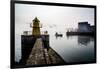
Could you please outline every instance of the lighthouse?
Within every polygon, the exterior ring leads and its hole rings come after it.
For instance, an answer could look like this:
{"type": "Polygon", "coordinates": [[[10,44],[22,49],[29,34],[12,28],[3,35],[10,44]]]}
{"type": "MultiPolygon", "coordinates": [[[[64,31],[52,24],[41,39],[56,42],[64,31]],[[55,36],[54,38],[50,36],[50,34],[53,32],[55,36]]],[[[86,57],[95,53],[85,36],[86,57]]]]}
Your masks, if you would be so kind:
{"type": "Polygon", "coordinates": [[[40,22],[38,18],[36,16],[35,19],[33,21],[32,31],[32,35],[36,36],[40,36],[41,32],[40,34],[40,22]]]}

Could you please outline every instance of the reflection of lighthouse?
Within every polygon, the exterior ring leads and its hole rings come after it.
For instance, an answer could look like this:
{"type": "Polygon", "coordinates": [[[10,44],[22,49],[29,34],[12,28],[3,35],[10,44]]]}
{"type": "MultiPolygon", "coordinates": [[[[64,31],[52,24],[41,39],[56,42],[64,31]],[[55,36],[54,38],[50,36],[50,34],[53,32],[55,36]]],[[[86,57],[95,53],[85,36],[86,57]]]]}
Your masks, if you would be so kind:
{"type": "Polygon", "coordinates": [[[39,24],[40,22],[36,16],[35,19],[33,21],[33,26],[31,26],[32,28],[32,35],[36,36],[40,36],[41,32],[40,34],[40,25],[39,24]]]}

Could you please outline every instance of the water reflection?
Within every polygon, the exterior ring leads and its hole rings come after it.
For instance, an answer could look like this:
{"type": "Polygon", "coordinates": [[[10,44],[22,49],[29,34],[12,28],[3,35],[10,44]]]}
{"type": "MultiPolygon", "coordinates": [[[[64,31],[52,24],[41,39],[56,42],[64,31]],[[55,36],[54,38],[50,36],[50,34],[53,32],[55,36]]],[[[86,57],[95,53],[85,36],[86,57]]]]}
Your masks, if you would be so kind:
{"type": "MultiPolygon", "coordinates": [[[[90,61],[94,61],[95,57],[94,56],[94,37],[88,36],[67,36],[63,34],[63,36],[62,37],[53,35],[50,35],[50,47],[52,47],[65,61],[69,63],[76,62],[81,62],[90,61]]],[[[22,41],[18,41],[22,39],[21,38],[17,36],[15,36],[19,39],[15,41],[18,42],[14,44],[16,44],[15,47],[15,61],[19,61],[21,57],[21,47],[20,42],[22,41]]]]}
{"type": "Polygon", "coordinates": [[[76,36],[78,35],[74,36],[68,36],[64,35],[63,37],[55,37],[55,39],[52,35],[50,38],[50,43],[51,45],[50,46],[64,59],[67,63],[78,62],[90,62],[94,61],[95,57],[94,59],[94,37],[88,36],[76,36]]]}
{"type": "Polygon", "coordinates": [[[64,36],[56,36],[55,35],[56,39],[60,39],[64,36]]]}
{"type": "Polygon", "coordinates": [[[80,44],[80,46],[87,46],[87,45],[90,41],[90,37],[82,36],[78,36],[78,44],[80,44]]]}
{"type": "MultiPolygon", "coordinates": [[[[74,38],[75,37],[78,37],[76,36],[68,35],[66,36],[67,40],[70,40],[74,38]]],[[[77,39],[78,38],[76,38],[76,39],[77,39]]]]}
{"type": "Polygon", "coordinates": [[[86,46],[92,41],[94,41],[93,37],[94,38],[93,36],[67,36],[67,40],[70,40],[74,38],[72,37],[78,37],[76,38],[79,45],[80,46],[86,46]]]}

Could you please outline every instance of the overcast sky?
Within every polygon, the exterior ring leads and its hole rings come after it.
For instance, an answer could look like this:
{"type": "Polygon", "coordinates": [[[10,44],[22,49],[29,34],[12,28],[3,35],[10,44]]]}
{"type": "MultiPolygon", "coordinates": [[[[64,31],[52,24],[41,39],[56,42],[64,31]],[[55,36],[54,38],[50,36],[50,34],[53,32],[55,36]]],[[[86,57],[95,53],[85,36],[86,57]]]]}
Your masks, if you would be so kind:
{"type": "Polygon", "coordinates": [[[26,30],[31,31],[32,29],[30,27],[30,23],[32,23],[32,21],[36,16],[40,21],[40,23],[44,26],[41,28],[41,32],[42,31],[48,30],[49,32],[52,31],[66,31],[66,28],[77,28],[78,24],[78,22],[88,21],[90,23],[88,24],[94,25],[94,8],[84,8],[70,7],[66,7],[54,6],[38,5],[21,4],[20,4],[15,4],[15,33],[18,34],[22,34],[24,30],[25,31],[26,30]]]}

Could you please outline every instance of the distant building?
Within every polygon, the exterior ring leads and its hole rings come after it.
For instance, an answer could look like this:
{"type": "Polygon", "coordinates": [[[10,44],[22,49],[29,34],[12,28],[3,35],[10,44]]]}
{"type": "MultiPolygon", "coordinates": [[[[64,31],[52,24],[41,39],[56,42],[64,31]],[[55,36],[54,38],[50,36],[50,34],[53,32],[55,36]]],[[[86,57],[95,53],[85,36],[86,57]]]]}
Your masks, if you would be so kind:
{"type": "Polygon", "coordinates": [[[78,25],[78,32],[94,32],[94,26],[89,26],[91,25],[87,23],[89,22],[79,22],[78,25]]]}
{"type": "Polygon", "coordinates": [[[73,31],[69,31],[68,29],[67,34],[68,35],[95,35],[95,26],[93,25],[88,24],[88,22],[79,22],[78,24],[78,28],[77,29],[73,31]]]}
{"type": "Polygon", "coordinates": [[[90,27],[91,32],[95,32],[95,26],[93,25],[91,26],[90,27]]]}

